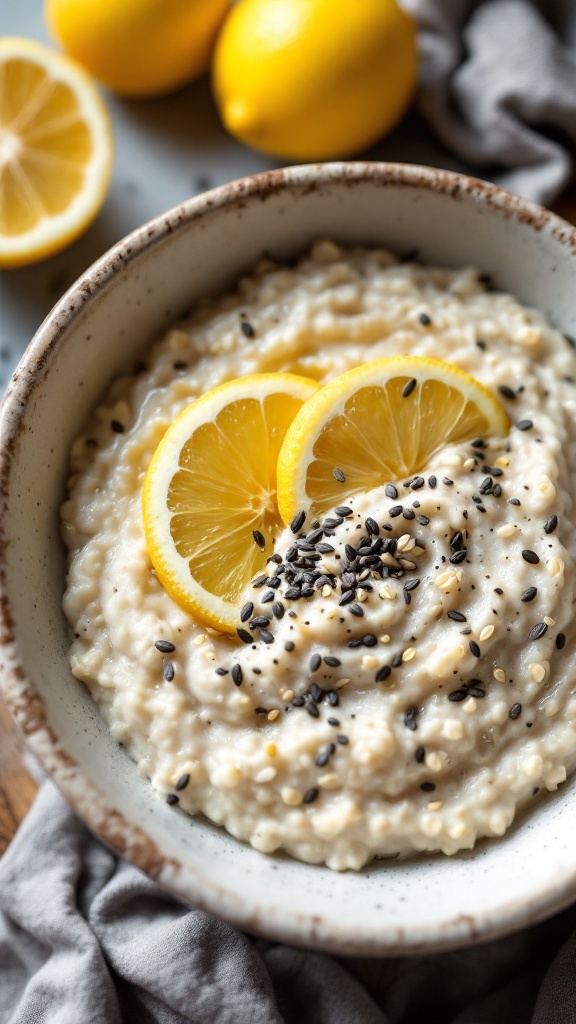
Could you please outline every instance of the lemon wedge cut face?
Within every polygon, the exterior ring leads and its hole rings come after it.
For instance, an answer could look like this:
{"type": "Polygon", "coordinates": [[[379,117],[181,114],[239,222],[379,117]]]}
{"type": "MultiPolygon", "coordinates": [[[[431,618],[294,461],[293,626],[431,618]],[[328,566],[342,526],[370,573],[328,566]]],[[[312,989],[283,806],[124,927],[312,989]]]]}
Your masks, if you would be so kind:
{"type": "Polygon", "coordinates": [[[505,435],[509,428],[509,419],[498,401],[476,378],[450,364],[424,357],[393,357],[373,361],[345,373],[326,385],[303,406],[288,430],[280,452],[277,471],[279,511],[287,524],[299,509],[318,515],[342,503],[343,498],[368,491],[389,481],[398,481],[424,469],[432,455],[443,447],[480,437],[505,435]]]}
{"type": "Polygon", "coordinates": [[[112,133],[106,108],[89,76],[75,63],[30,40],[8,37],[0,40],[0,268],[11,268],[35,262],[54,254],[78,237],[97,214],[108,191],[113,161],[112,133]]]}
{"type": "Polygon", "coordinates": [[[169,428],[153,456],[145,478],[143,493],[143,516],[147,547],[156,573],[167,592],[179,605],[205,623],[234,634],[238,624],[239,598],[253,576],[263,568],[273,551],[273,539],[283,528],[276,501],[276,470],[279,451],[289,426],[299,409],[318,389],[317,383],[297,375],[272,373],[247,376],[219,386],[185,408],[169,428]]]}

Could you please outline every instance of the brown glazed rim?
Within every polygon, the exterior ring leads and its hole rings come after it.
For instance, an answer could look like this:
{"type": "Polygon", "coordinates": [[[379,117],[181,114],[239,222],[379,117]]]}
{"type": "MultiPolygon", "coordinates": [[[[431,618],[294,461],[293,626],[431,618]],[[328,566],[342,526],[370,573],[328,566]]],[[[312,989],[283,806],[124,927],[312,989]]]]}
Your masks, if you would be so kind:
{"type": "Polygon", "coordinates": [[[576,255],[576,231],[571,225],[537,205],[481,180],[447,171],[414,165],[367,162],[349,162],[301,166],[270,171],[234,181],[187,201],[146,223],[114,246],[80,277],[53,309],[35,335],[12,378],[2,404],[2,436],[0,462],[0,688],[28,746],[86,826],[118,855],[133,863],[184,902],[222,917],[243,929],[280,941],[340,954],[374,956],[434,952],[488,940],[543,919],[572,901],[576,888],[576,866],[541,893],[527,899],[504,901],[497,912],[467,915],[408,930],[384,919],[377,935],[371,927],[351,935],[346,931],[345,914],[340,928],[294,909],[289,916],[277,921],[263,891],[257,908],[244,901],[241,895],[212,881],[200,880],[193,867],[165,856],[148,834],[128,820],[102,794],[64,748],[47,719],[43,702],[20,660],[6,578],[5,549],[10,542],[5,533],[5,512],[8,506],[11,466],[24,414],[36,387],[42,384],[53,352],[57,349],[75,318],[102,294],[118,271],[190,224],[214,210],[235,211],[255,196],[263,201],[279,191],[308,194],[336,184],[351,187],[368,179],[382,186],[418,188],[459,199],[471,199],[480,206],[493,208],[499,215],[552,235],[572,255],[576,255]]]}

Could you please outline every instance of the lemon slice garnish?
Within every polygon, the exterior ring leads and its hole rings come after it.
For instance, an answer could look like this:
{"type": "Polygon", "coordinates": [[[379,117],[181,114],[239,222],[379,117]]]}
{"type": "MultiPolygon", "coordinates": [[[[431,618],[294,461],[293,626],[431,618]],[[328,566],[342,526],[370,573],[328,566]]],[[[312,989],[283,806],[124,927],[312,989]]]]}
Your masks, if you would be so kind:
{"type": "Polygon", "coordinates": [[[0,40],[0,268],[11,268],[35,262],[54,254],[78,237],[96,215],[107,194],[113,163],[113,146],[111,126],[105,106],[89,76],[72,61],[31,40],[7,37],[0,40]]]}
{"type": "Polygon", "coordinates": [[[288,428],[302,404],[319,389],[315,382],[293,374],[272,373],[247,376],[217,387],[184,409],[167,431],[154,454],[146,475],[143,493],[143,515],[146,540],[152,564],[164,588],[179,605],[200,620],[226,632],[236,632],[240,595],[273,552],[273,539],[283,529],[276,502],[276,470],[278,454],[288,428]]]}
{"type": "Polygon", "coordinates": [[[452,365],[435,359],[419,357],[393,357],[376,360],[346,372],[322,388],[306,402],[292,422],[280,451],[277,470],[278,506],[284,522],[288,524],[299,509],[317,515],[338,505],[346,497],[365,492],[386,482],[402,480],[425,468],[432,455],[444,446],[456,444],[478,437],[506,435],[509,428],[509,420],[502,406],[489,390],[469,374],[452,365]]]}

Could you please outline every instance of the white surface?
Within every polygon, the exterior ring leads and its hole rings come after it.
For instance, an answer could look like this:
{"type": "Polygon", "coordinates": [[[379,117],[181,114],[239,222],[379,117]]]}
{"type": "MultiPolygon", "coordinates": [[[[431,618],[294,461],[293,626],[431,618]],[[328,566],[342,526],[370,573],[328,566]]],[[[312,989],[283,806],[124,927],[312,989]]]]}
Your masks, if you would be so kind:
{"type": "MultiPolygon", "coordinates": [[[[70,284],[96,259],[124,235],[152,217],[207,188],[280,165],[242,146],[224,131],[212,101],[207,77],[169,97],[145,101],[124,101],[103,90],[112,117],[116,142],[116,164],[109,197],[99,217],[83,238],[63,253],[41,264],[21,270],[0,272],[0,393],[38,325],[70,284]]],[[[414,114],[386,140],[359,157],[432,164],[458,170],[464,168],[436,146],[423,122],[414,114]]],[[[43,0],[0,0],[0,35],[23,35],[53,45],[43,21],[43,0]]]]}
{"type": "Polygon", "coordinates": [[[133,762],[111,737],[90,697],[68,671],[66,632],[61,609],[63,558],[58,539],[58,516],[69,445],[108,379],[196,295],[225,287],[266,248],[286,259],[328,231],[341,241],[388,244],[401,251],[419,247],[424,262],[473,263],[494,274],[496,282],[547,312],[562,330],[573,333],[576,321],[573,233],[551,216],[533,227],[524,216],[529,207],[475,186],[458,193],[454,179],[444,179],[441,193],[430,190],[435,177],[410,172],[407,186],[381,179],[339,183],[333,167],[319,191],[309,189],[310,169],[291,174],[292,187],[264,197],[237,189],[196,202],[155,225],[156,241],[143,231],[129,241],[130,252],[120,249],[110,266],[104,261],[83,288],[69,294],[41,333],[5,408],[7,433],[17,429],[5,516],[6,588],[15,625],[15,644],[4,647],[2,684],[28,726],[29,742],[80,814],[143,867],[152,868],[144,846],[136,846],[133,825],[148,833],[165,856],[182,865],[164,864],[159,879],[181,897],[250,929],[286,941],[350,953],[385,953],[432,949],[478,941],[541,918],[573,900],[576,882],[573,842],[576,787],[574,778],[536,807],[528,820],[519,822],[501,841],[482,844],[471,854],[375,864],[361,873],[339,874],[277,856],[265,857],[201,819],[192,820],[168,807],[137,772],[133,762]],[[38,720],[26,675],[42,698],[59,741],[81,770],[59,757],[56,741],[38,720]],[[112,815],[116,807],[130,826],[112,815]]]}

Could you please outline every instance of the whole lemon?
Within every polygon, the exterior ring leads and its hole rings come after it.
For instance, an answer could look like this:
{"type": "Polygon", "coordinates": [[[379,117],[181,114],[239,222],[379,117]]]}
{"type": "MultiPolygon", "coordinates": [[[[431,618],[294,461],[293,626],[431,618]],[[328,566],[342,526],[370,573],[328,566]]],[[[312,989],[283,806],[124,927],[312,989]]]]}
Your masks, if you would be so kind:
{"type": "Polygon", "coordinates": [[[213,90],[225,127],[241,141],[272,156],[300,160],[321,160],[347,156],[373,143],[395,125],[406,111],[415,89],[417,77],[416,31],[413,21],[393,0],[241,0],[229,13],[218,38],[213,58],[212,75],[213,90]]]}
{"type": "Polygon", "coordinates": [[[137,97],[162,95],[178,88],[197,77],[207,69],[217,32],[230,4],[230,0],[46,0],[45,11],[50,30],[69,55],[81,63],[98,79],[112,90],[123,95],[137,97]]]}

